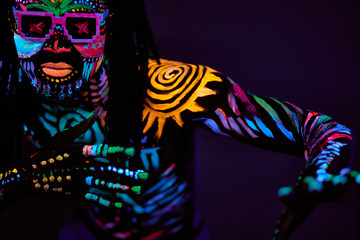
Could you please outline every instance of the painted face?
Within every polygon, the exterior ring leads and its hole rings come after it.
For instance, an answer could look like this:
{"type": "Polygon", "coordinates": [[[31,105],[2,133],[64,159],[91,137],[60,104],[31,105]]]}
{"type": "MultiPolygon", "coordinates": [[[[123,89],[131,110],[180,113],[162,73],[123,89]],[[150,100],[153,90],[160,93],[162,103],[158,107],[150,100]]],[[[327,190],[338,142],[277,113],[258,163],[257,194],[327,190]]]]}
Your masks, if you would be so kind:
{"type": "Polygon", "coordinates": [[[104,55],[105,33],[106,22],[108,15],[108,9],[104,4],[105,0],[15,0],[16,6],[14,10],[15,22],[14,38],[22,70],[30,78],[32,88],[40,95],[51,101],[61,102],[65,100],[74,99],[82,89],[86,86],[90,79],[98,70],[102,63],[104,55]]]}

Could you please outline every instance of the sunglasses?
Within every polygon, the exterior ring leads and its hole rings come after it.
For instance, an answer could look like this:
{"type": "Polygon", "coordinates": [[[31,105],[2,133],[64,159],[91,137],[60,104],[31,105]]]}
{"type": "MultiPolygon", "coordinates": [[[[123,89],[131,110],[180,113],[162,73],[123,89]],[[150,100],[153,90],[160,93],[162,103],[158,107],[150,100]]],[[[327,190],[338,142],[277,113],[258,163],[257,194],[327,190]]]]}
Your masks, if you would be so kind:
{"type": "Polygon", "coordinates": [[[18,28],[18,32],[23,39],[33,41],[40,41],[44,42],[49,39],[52,34],[54,33],[56,26],[62,26],[64,34],[72,43],[89,43],[91,42],[100,36],[101,21],[105,20],[109,14],[108,10],[102,13],[65,13],[64,16],[54,16],[54,13],[50,12],[30,11],[20,11],[14,10],[14,15],[17,21],[18,28]]]}

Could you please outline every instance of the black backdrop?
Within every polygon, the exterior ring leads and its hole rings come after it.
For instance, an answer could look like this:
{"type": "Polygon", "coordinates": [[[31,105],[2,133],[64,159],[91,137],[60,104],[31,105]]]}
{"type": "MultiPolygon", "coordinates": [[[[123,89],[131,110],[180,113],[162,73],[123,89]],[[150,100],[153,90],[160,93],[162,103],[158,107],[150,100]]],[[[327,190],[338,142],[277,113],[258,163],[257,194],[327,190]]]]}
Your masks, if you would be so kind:
{"type": "MultiPolygon", "coordinates": [[[[149,16],[160,54],[163,58],[207,65],[228,75],[245,89],[259,95],[280,97],[310,109],[324,113],[350,127],[358,137],[360,130],[358,125],[360,96],[360,1],[337,1],[291,0],[286,1],[234,0],[157,0],[147,2],[149,16]]],[[[204,130],[199,130],[198,140],[199,144],[200,174],[200,207],[204,212],[212,239],[271,239],[275,224],[282,210],[282,206],[277,197],[277,189],[285,185],[292,185],[304,165],[304,159],[258,149],[208,132],[204,130]]],[[[359,225],[358,216],[358,192],[354,187],[350,187],[345,198],[338,203],[323,203],[294,234],[292,240],[339,239],[360,239],[357,229],[359,225]]]]}
{"type": "MultiPolygon", "coordinates": [[[[356,1],[330,0],[323,1],[305,0],[270,1],[250,0],[146,0],[149,16],[160,53],[163,58],[207,65],[228,75],[245,89],[259,95],[279,97],[319,112],[325,113],[349,127],[359,136],[360,130],[357,123],[359,115],[360,65],[360,4],[356,1]]],[[[275,224],[282,210],[282,206],[277,197],[277,189],[286,185],[293,185],[304,164],[304,159],[254,148],[200,129],[198,134],[199,178],[199,189],[200,207],[204,213],[212,239],[271,239],[275,224]]],[[[13,207],[2,214],[0,224],[0,239],[54,239],[59,225],[68,216],[72,202],[61,203],[36,197],[19,200],[13,207]]],[[[358,190],[354,187],[350,187],[344,199],[337,203],[323,203],[294,234],[292,240],[334,239],[351,240],[360,238],[357,228],[359,228],[358,190]]]]}

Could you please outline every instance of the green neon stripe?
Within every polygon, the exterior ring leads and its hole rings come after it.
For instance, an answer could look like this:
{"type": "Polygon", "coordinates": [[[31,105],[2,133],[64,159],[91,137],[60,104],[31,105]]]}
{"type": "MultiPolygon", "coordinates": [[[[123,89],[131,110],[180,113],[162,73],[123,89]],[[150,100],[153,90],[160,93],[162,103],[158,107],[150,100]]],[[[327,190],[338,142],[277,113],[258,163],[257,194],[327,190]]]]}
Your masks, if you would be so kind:
{"type": "Polygon", "coordinates": [[[122,208],[122,203],[117,202],[113,205],[117,208],[122,208]]]}
{"type": "Polygon", "coordinates": [[[27,8],[28,9],[37,8],[47,12],[54,12],[55,10],[56,9],[52,6],[46,6],[39,4],[30,4],[26,6],[27,8]]]}
{"type": "Polygon", "coordinates": [[[253,96],[258,103],[259,104],[268,112],[277,117],[278,118],[279,118],[277,114],[273,108],[262,99],[256,96],[253,96]]]}
{"type": "Polygon", "coordinates": [[[63,14],[67,12],[71,12],[73,9],[82,8],[89,10],[92,10],[92,8],[85,4],[74,4],[76,5],[71,5],[64,8],[60,10],[60,14],[63,14]]]}
{"type": "Polygon", "coordinates": [[[61,9],[69,5],[73,0],[64,0],[60,3],[59,8],[61,9]]]}

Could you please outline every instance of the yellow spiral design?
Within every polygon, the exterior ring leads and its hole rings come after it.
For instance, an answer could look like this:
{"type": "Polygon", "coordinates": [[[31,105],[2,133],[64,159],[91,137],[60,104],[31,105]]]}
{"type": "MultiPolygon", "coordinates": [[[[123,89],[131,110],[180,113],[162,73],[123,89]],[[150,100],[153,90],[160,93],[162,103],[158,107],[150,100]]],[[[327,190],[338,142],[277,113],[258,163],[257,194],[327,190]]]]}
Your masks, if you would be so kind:
{"type": "Polygon", "coordinates": [[[183,122],[181,117],[181,113],[186,110],[194,112],[204,111],[205,109],[196,103],[196,98],[216,94],[215,92],[205,87],[206,84],[211,81],[222,81],[209,72],[209,68],[201,65],[184,64],[184,63],[166,60],[161,60],[161,64],[159,64],[155,61],[151,60],[149,63],[149,78],[150,84],[145,101],[143,116],[143,121],[148,117],[143,133],[146,133],[153,125],[153,124],[157,118],[158,128],[156,135],[157,139],[161,137],[163,128],[168,117],[171,118],[182,128],[183,122]]]}
{"type": "Polygon", "coordinates": [[[180,103],[186,102],[194,92],[204,76],[205,68],[204,66],[188,65],[183,64],[175,66],[173,62],[172,64],[161,65],[157,67],[150,68],[150,87],[147,91],[147,104],[157,111],[168,111],[175,108],[181,108],[184,104],[180,103]]]}

